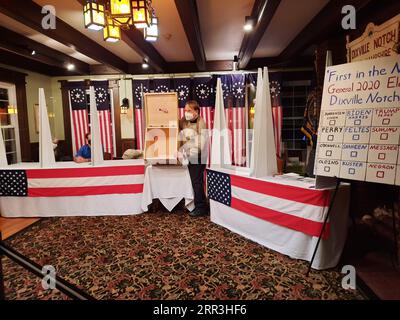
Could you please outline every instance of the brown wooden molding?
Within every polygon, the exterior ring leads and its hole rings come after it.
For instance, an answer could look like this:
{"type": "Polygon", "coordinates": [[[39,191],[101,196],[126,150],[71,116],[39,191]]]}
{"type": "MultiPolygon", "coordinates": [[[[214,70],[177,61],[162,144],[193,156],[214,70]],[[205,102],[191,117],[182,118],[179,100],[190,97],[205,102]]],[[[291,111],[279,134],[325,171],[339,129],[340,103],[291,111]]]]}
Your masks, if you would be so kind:
{"type": "Polygon", "coordinates": [[[88,74],[90,70],[89,65],[81,61],[33,40],[29,39],[29,38],[8,29],[0,26],[0,34],[2,35],[0,41],[0,48],[9,51],[33,61],[39,62],[57,68],[55,69],[64,68],[65,74],[76,75],[88,74]],[[67,63],[73,63],[76,69],[72,72],[68,72],[65,70],[67,63]],[[32,50],[35,50],[36,54],[32,55],[32,50]]]}
{"type": "Polygon", "coordinates": [[[25,0],[0,1],[0,12],[49,37],[63,44],[74,48],[79,52],[99,62],[113,67],[123,72],[127,72],[128,67],[128,63],[99,44],[88,37],[81,33],[59,18],[56,18],[56,29],[43,29],[41,22],[43,18],[43,14],[41,13],[42,7],[34,2],[25,0]]]}
{"type": "Polygon", "coordinates": [[[330,1],[311,21],[292,41],[279,56],[279,59],[283,62],[294,58],[298,56],[312,45],[314,45],[326,40],[327,38],[331,37],[336,33],[342,33],[346,30],[341,29],[341,21],[343,17],[341,11],[343,6],[348,5],[352,5],[356,7],[357,12],[369,4],[372,0],[337,0],[333,1],[330,1]]]}
{"type": "Polygon", "coordinates": [[[281,2],[281,0],[256,0],[252,12],[252,17],[256,19],[257,23],[253,29],[250,33],[246,33],[243,39],[240,50],[238,55],[239,61],[239,69],[245,69],[252,58],[255,51],[261,39],[264,35],[275,13],[281,2]]]}
{"type": "Polygon", "coordinates": [[[60,76],[67,75],[67,70],[65,69],[59,68],[35,61],[32,60],[20,55],[12,53],[12,52],[0,49],[0,63],[18,68],[23,69],[42,74],[49,76],[60,76]]]}
{"type": "Polygon", "coordinates": [[[206,71],[206,56],[201,34],[201,30],[196,0],[175,0],[175,4],[177,8],[182,23],[193,55],[194,57],[197,68],[200,71],[206,71]]]}

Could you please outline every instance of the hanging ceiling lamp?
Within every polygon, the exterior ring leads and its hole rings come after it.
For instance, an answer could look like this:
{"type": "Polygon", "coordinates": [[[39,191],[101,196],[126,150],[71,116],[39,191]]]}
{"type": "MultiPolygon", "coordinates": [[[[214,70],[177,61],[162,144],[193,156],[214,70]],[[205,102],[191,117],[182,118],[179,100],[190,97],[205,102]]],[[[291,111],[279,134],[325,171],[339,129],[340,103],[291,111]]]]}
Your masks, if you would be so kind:
{"type": "Polygon", "coordinates": [[[105,10],[104,5],[100,4],[98,4],[96,0],[87,0],[87,1],[84,7],[84,17],[85,27],[89,29],[98,31],[99,30],[103,29],[105,26],[105,10]]]}
{"type": "Polygon", "coordinates": [[[132,25],[132,11],[131,0],[110,0],[109,5],[109,15],[120,27],[124,28],[129,29],[129,26],[132,25]]]}
{"type": "Polygon", "coordinates": [[[92,30],[103,30],[105,40],[111,42],[116,42],[121,39],[121,29],[128,30],[134,25],[137,29],[144,29],[144,36],[147,41],[156,41],[159,35],[158,24],[158,18],[154,15],[154,11],[151,5],[151,0],[86,0],[86,4],[84,6],[84,19],[85,27],[92,30]]]}
{"type": "Polygon", "coordinates": [[[158,23],[158,19],[155,15],[154,12],[151,21],[151,25],[149,28],[145,28],[144,30],[144,34],[145,40],[155,42],[153,41],[157,41],[159,34],[158,23]]]}
{"type": "Polygon", "coordinates": [[[107,23],[103,31],[104,40],[108,42],[116,42],[120,40],[121,38],[121,31],[120,27],[116,24],[114,20],[110,18],[108,18],[107,21],[107,23]]]}
{"type": "Polygon", "coordinates": [[[132,0],[133,18],[133,24],[134,24],[136,28],[140,29],[149,28],[151,23],[151,16],[152,18],[149,2],[144,0],[132,0]]]}

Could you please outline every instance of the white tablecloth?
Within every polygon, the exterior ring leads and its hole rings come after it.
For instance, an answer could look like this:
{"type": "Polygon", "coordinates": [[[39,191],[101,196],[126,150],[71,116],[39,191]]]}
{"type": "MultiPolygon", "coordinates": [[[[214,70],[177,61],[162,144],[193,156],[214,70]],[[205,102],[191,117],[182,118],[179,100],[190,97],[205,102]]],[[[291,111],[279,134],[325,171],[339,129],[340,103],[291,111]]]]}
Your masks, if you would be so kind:
{"type": "MultiPolygon", "coordinates": [[[[219,202],[210,200],[211,221],[247,238],[273,250],[289,256],[292,258],[310,261],[316,245],[318,238],[304,234],[304,233],[283,227],[258,218],[234,209],[219,202]]],[[[339,189],[330,216],[330,236],[326,239],[321,240],[312,268],[320,270],[334,267],[338,264],[345,242],[347,235],[350,195],[350,186],[344,183],[339,189]]],[[[260,180],[306,189],[314,188],[315,180],[287,176],[285,177],[271,177],[260,180]]],[[[226,173],[236,174],[238,173],[224,169],[219,171],[226,173]]],[[[258,179],[254,179],[256,184],[258,179]]]]}
{"type": "Polygon", "coordinates": [[[194,195],[190,177],[187,167],[173,166],[150,166],[152,165],[146,167],[141,209],[146,212],[148,211],[148,207],[153,201],[153,199],[159,199],[168,211],[172,211],[175,206],[183,199],[185,199],[185,205],[191,212],[194,208],[194,195]]]}

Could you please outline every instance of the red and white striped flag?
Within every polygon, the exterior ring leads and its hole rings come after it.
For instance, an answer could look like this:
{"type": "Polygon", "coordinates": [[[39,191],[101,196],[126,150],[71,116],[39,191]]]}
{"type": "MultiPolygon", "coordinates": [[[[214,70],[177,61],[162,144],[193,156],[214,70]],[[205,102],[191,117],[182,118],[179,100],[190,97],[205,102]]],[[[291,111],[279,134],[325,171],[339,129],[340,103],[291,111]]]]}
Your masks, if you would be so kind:
{"type": "Polygon", "coordinates": [[[76,87],[71,89],[69,92],[70,101],[71,123],[73,138],[73,154],[76,154],[79,149],[86,143],[85,136],[89,131],[88,113],[85,89],[83,83],[79,82],[76,87]]]}
{"type": "Polygon", "coordinates": [[[137,149],[144,150],[144,136],[145,126],[144,111],[143,107],[142,95],[149,92],[149,80],[133,80],[133,89],[135,112],[135,135],[136,139],[137,149]]]}

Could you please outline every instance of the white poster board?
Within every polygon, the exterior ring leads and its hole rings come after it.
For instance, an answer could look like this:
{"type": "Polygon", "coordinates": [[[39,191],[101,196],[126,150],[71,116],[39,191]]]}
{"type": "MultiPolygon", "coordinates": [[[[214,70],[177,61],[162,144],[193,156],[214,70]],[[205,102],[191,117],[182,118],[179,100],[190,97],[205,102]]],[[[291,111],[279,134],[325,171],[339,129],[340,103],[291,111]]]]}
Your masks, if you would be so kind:
{"type": "Polygon", "coordinates": [[[326,70],[318,136],[315,170],[316,175],[379,183],[400,185],[400,160],[399,151],[400,129],[400,55],[357,62],[330,67],[326,70]]]}

